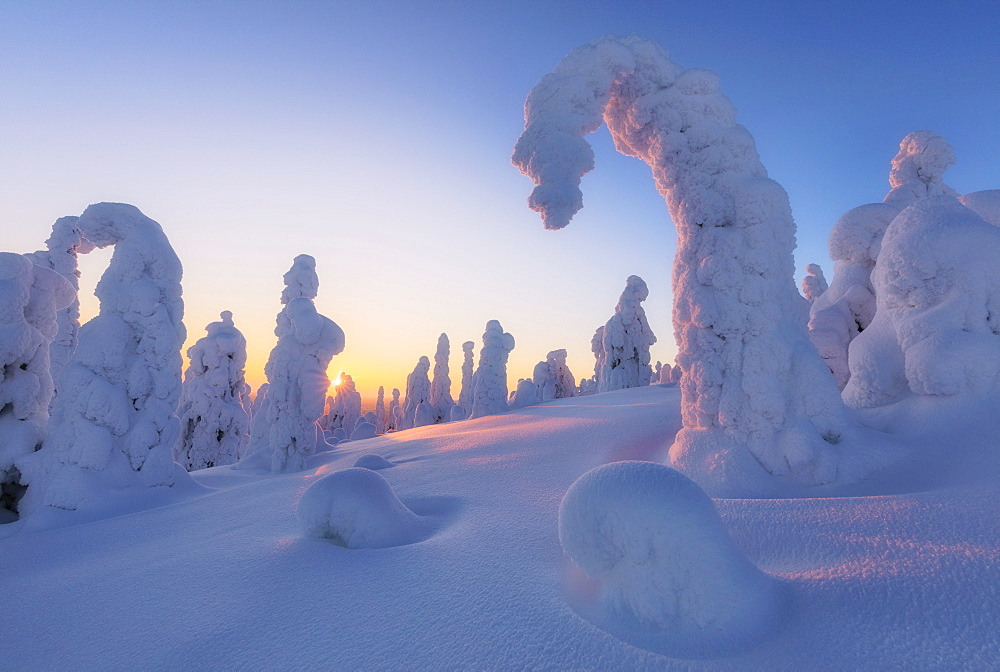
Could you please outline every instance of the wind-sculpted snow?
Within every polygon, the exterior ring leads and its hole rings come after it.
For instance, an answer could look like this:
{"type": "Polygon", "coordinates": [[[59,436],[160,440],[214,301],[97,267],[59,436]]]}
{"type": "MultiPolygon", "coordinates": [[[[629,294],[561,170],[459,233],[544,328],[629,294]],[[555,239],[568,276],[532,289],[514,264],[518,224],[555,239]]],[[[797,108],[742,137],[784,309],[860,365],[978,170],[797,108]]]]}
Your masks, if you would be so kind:
{"type": "Polygon", "coordinates": [[[469,418],[477,418],[503,412],[508,410],[507,365],[508,358],[515,345],[514,338],[511,334],[504,332],[500,322],[496,320],[490,320],[483,335],[483,343],[480,353],[479,365],[473,377],[472,387],[473,391],[469,418]]]}
{"type": "Polygon", "coordinates": [[[181,346],[185,338],[181,292],[181,265],[159,225],[128,204],[102,203],[88,207],[76,223],[81,235],[97,247],[115,246],[112,258],[94,293],[100,300],[100,314],[80,329],[78,347],[63,369],[49,427],[49,438],[29,474],[30,486],[25,500],[34,511],[45,505],[69,510],[102,504],[103,490],[172,485],[179,479],[172,453],[180,425],[175,413],[181,385],[181,346]]]}
{"type": "Polygon", "coordinates": [[[30,455],[41,445],[49,418],[49,406],[54,389],[50,371],[50,345],[58,332],[57,315],[77,298],[75,288],[57,272],[32,263],[27,256],[0,251],[0,521],[9,515],[6,510],[16,508],[20,477],[19,459],[30,455]]]}
{"type": "Polygon", "coordinates": [[[894,219],[885,235],[873,278],[879,300],[878,310],[871,326],[855,339],[850,350],[851,379],[844,393],[847,401],[854,406],[867,407],[889,404],[911,392],[920,395],[948,395],[995,392],[1000,381],[1000,255],[1000,230],[950,196],[931,196],[915,202],[894,219]]]}
{"type": "Polygon", "coordinates": [[[597,357],[596,379],[598,393],[647,385],[651,375],[649,348],[656,343],[656,338],[650,328],[641,304],[648,296],[648,288],[641,278],[633,275],[627,278],[626,287],[619,299],[614,314],[600,331],[600,352],[597,357]]]}
{"type": "Polygon", "coordinates": [[[565,553],[597,583],[597,592],[579,600],[577,607],[588,620],[637,646],[680,657],[718,657],[748,646],[775,628],[781,609],[778,582],[757,569],[732,542],[710,498],[693,482],[674,470],[652,462],[607,463],[584,474],[566,492],[559,509],[559,536],[565,553]]]}
{"type": "Polygon", "coordinates": [[[809,264],[805,267],[806,275],[803,279],[802,286],[803,296],[809,301],[814,301],[828,289],[828,284],[821,267],[816,264],[809,264]]]}
{"type": "Polygon", "coordinates": [[[413,512],[401,502],[386,479],[372,469],[355,467],[325,476],[310,485],[302,496],[297,509],[298,520],[306,536],[328,539],[338,545],[353,549],[401,546],[419,541],[431,532],[431,525],[413,512]]]}
{"type": "Polygon", "coordinates": [[[451,394],[451,381],[449,375],[449,361],[450,345],[447,335],[442,333],[439,338],[434,359],[433,378],[430,385],[429,402],[434,410],[434,420],[432,424],[450,421],[451,409],[455,404],[451,394]]]}
{"type": "Polygon", "coordinates": [[[231,311],[222,311],[221,322],[213,322],[206,327],[207,335],[195,343],[187,352],[190,363],[185,375],[178,411],[181,423],[181,433],[174,451],[175,460],[189,471],[234,463],[242,456],[249,438],[249,417],[243,401],[248,398],[248,386],[245,381],[246,339],[235,326],[231,311]]]}
{"type": "Polygon", "coordinates": [[[430,360],[425,356],[421,356],[413,371],[407,376],[406,395],[402,407],[402,423],[399,429],[409,429],[433,423],[434,413],[430,409],[430,395],[431,385],[428,375],[430,368],[430,360]]]}
{"type": "MultiPolygon", "coordinates": [[[[644,160],[651,168],[659,191],[665,198],[679,238],[673,273],[675,336],[679,347],[684,423],[671,452],[673,463],[717,494],[728,492],[725,480],[754,467],[743,464],[734,473],[718,466],[742,461],[741,454],[749,454],[767,474],[788,477],[795,482],[817,484],[837,479],[838,451],[831,446],[847,438],[851,424],[830,374],[806,336],[805,304],[794,285],[792,256],[795,228],[786,192],[765,174],[750,134],[735,122],[736,110],[719,89],[719,76],[704,70],[683,70],[658,45],[638,37],[606,37],[572,51],[531,91],[525,104],[525,126],[511,160],[537,184],[528,205],[541,213],[546,228],[563,228],[582,205],[580,178],[593,167],[593,152],[582,136],[607,124],[619,152],[644,160]]],[[[758,492],[768,491],[770,481],[765,475],[758,492]]]]}
{"type": "Polygon", "coordinates": [[[366,454],[357,458],[353,465],[354,467],[370,469],[376,471],[393,467],[393,463],[378,454],[366,454]]]}

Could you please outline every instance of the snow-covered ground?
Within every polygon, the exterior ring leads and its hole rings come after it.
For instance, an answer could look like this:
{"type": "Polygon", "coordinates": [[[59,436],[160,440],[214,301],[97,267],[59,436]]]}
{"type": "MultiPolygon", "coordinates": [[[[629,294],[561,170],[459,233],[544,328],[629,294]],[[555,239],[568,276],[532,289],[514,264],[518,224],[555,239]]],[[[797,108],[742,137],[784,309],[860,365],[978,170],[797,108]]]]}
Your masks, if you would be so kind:
{"type": "MultiPolygon", "coordinates": [[[[705,659],[673,658],[628,644],[581,617],[572,605],[584,603],[595,585],[563,555],[558,530],[559,504],[572,483],[591,468],[621,459],[665,462],[673,434],[680,428],[679,395],[676,385],[658,385],[556,401],[468,421],[414,429],[340,446],[312,457],[305,472],[271,475],[220,467],[192,473],[199,487],[153,489],[109,517],[82,523],[83,511],[0,525],[0,589],[7,615],[0,629],[1,669],[55,669],[599,669],[848,670],[996,669],[1000,655],[1000,489],[997,470],[1000,403],[973,408],[953,400],[878,420],[915,454],[924,485],[904,494],[812,499],[714,500],[726,528],[743,554],[777,581],[781,601],[778,625],[742,651],[705,659]],[[421,521],[424,539],[402,547],[350,549],[303,533],[297,507],[307,487],[369,454],[381,455],[393,465],[377,471],[421,521]]],[[[919,482],[911,473],[900,481],[919,482]]]]}

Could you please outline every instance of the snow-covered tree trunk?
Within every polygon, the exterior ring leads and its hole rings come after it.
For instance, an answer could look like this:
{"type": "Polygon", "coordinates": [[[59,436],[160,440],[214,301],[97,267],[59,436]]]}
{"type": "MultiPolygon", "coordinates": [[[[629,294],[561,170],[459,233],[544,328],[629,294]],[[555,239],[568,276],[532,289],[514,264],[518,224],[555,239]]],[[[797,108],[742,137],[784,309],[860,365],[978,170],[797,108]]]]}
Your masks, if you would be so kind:
{"type": "Polygon", "coordinates": [[[249,416],[243,403],[248,387],[245,381],[246,339],[234,325],[231,311],[223,311],[221,315],[222,322],[213,322],[206,327],[207,335],[195,343],[187,352],[190,362],[185,374],[178,412],[181,423],[181,433],[174,450],[174,459],[189,471],[234,463],[243,455],[249,438],[249,416]]]}
{"type": "Polygon", "coordinates": [[[614,314],[601,330],[600,353],[597,358],[601,370],[597,373],[598,393],[648,385],[651,373],[649,348],[655,343],[656,339],[649,326],[641,304],[648,296],[648,289],[642,278],[632,275],[627,280],[626,287],[621,295],[614,314]]]}
{"type": "Polygon", "coordinates": [[[78,347],[62,371],[60,385],[49,426],[49,436],[35,472],[31,474],[29,493],[32,509],[45,505],[66,509],[101,503],[103,490],[171,485],[180,477],[172,455],[180,424],[175,413],[181,386],[181,346],[185,338],[180,281],[183,269],[160,226],[131,205],[103,203],[89,206],[76,223],[82,236],[99,248],[114,245],[113,257],[95,292],[100,301],[100,314],[80,329],[78,347]]]}
{"type": "Polygon", "coordinates": [[[58,332],[57,314],[77,298],[75,288],[59,274],[49,269],[32,263],[27,256],[0,251],[0,522],[14,515],[23,486],[19,461],[26,456],[31,456],[44,440],[54,386],[50,372],[50,346],[58,332]]]}
{"type": "Polygon", "coordinates": [[[435,362],[431,384],[429,402],[435,412],[434,423],[446,422],[450,420],[451,408],[456,405],[451,395],[451,381],[449,375],[449,365],[450,345],[447,335],[442,333],[439,338],[436,353],[434,358],[435,362]]]}
{"type": "MultiPolygon", "coordinates": [[[[401,412],[402,423],[399,429],[404,430],[433,423],[427,421],[428,417],[426,408],[418,415],[418,409],[422,404],[430,406],[430,382],[428,375],[430,368],[429,359],[425,356],[421,356],[413,371],[407,376],[406,393],[401,412]]],[[[430,419],[433,420],[433,412],[430,419]]]]}
{"type": "Polygon", "coordinates": [[[503,412],[508,410],[507,365],[509,354],[515,347],[513,335],[504,332],[500,322],[496,320],[490,320],[483,335],[483,345],[480,351],[479,365],[473,377],[473,392],[469,418],[476,418],[503,412]]]}
{"type": "MultiPolygon", "coordinates": [[[[806,336],[802,300],[793,282],[794,223],[785,190],[767,177],[750,134],[735,122],[735,108],[719,90],[719,76],[702,69],[683,70],[658,45],[638,37],[607,37],[573,51],[531,91],[525,105],[525,129],[515,148],[512,161],[537,184],[528,206],[541,213],[546,229],[562,229],[582,206],[581,176],[593,168],[594,154],[583,136],[607,123],[619,152],[642,159],[651,167],[659,191],[665,198],[679,238],[674,268],[674,327],[680,353],[683,427],[671,449],[672,462],[717,493],[741,490],[754,461],[769,474],[787,476],[805,485],[829,482],[838,476],[832,449],[851,425],[832,379],[806,336]]],[[[762,492],[771,486],[765,475],[759,482],[762,492]]]]}

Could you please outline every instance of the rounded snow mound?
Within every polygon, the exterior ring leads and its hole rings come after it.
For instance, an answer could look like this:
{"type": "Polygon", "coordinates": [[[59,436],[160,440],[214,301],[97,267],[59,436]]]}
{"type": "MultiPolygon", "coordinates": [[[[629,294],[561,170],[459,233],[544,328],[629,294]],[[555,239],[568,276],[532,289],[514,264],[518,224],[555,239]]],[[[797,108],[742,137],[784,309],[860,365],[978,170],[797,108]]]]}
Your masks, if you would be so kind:
{"type": "Polygon", "coordinates": [[[376,437],[377,433],[375,425],[363,420],[359,420],[350,436],[351,441],[361,440],[376,437]]]}
{"type": "Polygon", "coordinates": [[[359,468],[374,470],[378,470],[390,468],[394,466],[393,463],[380,455],[376,454],[367,454],[359,457],[355,462],[353,466],[359,468]]]}
{"type": "Polygon", "coordinates": [[[297,516],[306,536],[328,539],[339,545],[349,548],[383,548],[414,543],[429,536],[431,525],[404,505],[399,499],[386,479],[373,470],[355,467],[333,473],[318,480],[305,491],[298,505],[297,516]]]}
{"type": "Polygon", "coordinates": [[[655,463],[630,461],[608,464],[587,472],[568,489],[559,509],[559,536],[565,553],[597,584],[569,595],[582,615],[612,634],[637,646],[676,657],[715,657],[750,645],[774,627],[780,610],[779,584],[751,563],[729,537],[711,499],[694,482],[673,469],[655,463]]]}

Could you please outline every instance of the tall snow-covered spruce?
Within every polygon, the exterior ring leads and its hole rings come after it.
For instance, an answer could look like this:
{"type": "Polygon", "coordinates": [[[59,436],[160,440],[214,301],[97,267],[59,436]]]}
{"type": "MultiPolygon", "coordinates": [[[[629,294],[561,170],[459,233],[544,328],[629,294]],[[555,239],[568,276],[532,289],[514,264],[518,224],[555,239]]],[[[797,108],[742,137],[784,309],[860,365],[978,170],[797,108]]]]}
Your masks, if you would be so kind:
{"type": "Polygon", "coordinates": [[[28,500],[33,511],[46,505],[66,510],[99,505],[107,491],[132,487],[172,486],[181,476],[172,454],[180,424],[175,412],[181,387],[181,346],[185,338],[180,282],[183,269],[159,224],[128,204],[103,203],[89,206],[76,223],[81,235],[98,248],[114,245],[112,260],[94,292],[100,300],[100,314],[80,328],[78,348],[64,367],[49,427],[49,437],[29,477],[28,500]]]}
{"type": "Polygon", "coordinates": [[[626,286],[620,297],[614,313],[602,329],[598,330],[600,341],[598,345],[596,333],[593,347],[600,348],[595,369],[598,393],[648,385],[651,375],[649,348],[657,341],[649,326],[641,304],[648,296],[648,287],[641,278],[635,275],[627,277],[626,286]]]}
{"type": "Polygon", "coordinates": [[[206,328],[207,334],[188,349],[189,365],[186,371],[178,411],[181,423],[181,433],[174,451],[175,460],[189,471],[234,463],[244,452],[249,436],[249,416],[244,404],[248,399],[249,388],[245,380],[246,340],[242,333],[236,328],[230,311],[222,311],[220,322],[210,323],[206,328]]]}
{"type": "Polygon", "coordinates": [[[459,398],[456,406],[451,409],[451,420],[455,421],[466,419],[471,409],[472,403],[474,368],[474,361],[473,350],[476,344],[472,341],[467,341],[462,344],[463,351],[462,376],[461,388],[459,398]]]}
{"type": "Polygon", "coordinates": [[[507,364],[509,354],[515,347],[513,335],[504,332],[499,320],[490,320],[483,335],[483,345],[480,351],[479,365],[473,377],[473,391],[469,418],[476,418],[508,411],[507,364]]]}
{"type": "Polygon", "coordinates": [[[399,428],[403,430],[433,424],[434,420],[434,412],[430,403],[430,390],[431,386],[428,374],[430,370],[430,360],[425,356],[421,356],[413,371],[407,376],[406,395],[402,406],[401,424],[399,428]]]}
{"type": "Polygon", "coordinates": [[[451,392],[451,381],[449,375],[449,364],[450,344],[446,333],[442,333],[439,338],[434,359],[433,377],[431,381],[429,400],[435,415],[434,424],[450,421],[451,410],[455,405],[451,392]]]}
{"type": "Polygon", "coordinates": [[[766,175],[749,132],[736,123],[736,110],[719,89],[719,77],[710,71],[680,68],[656,43],[637,37],[606,37],[572,51],[529,94],[525,104],[525,128],[514,149],[512,162],[537,184],[528,201],[548,229],[563,229],[582,206],[581,177],[594,167],[594,153],[583,137],[606,122],[619,152],[642,159],[651,167],[659,192],[664,196],[677,229],[678,248],[674,266],[674,328],[680,352],[683,427],[670,451],[672,462],[711,490],[712,494],[762,492],[776,486],[767,474],[789,477],[800,484],[820,484],[838,479],[837,445],[852,426],[830,374],[806,337],[804,303],[793,280],[794,225],[786,192],[766,175]]]}

